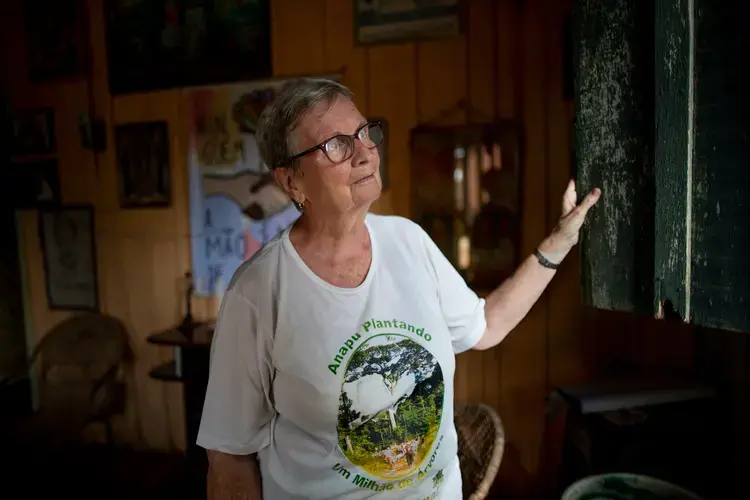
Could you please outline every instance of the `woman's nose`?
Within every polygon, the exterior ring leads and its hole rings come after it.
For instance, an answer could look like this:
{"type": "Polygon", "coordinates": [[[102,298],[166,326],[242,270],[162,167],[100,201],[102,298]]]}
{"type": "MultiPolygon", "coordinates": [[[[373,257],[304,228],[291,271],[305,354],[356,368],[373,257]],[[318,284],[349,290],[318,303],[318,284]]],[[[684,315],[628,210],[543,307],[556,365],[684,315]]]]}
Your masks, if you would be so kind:
{"type": "Polygon", "coordinates": [[[354,153],[352,157],[352,166],[361,166],[365,165],[371,161],[373,157],[375,149],[371,149],[366,146],[359,140],[354,140],[354,153]]]}

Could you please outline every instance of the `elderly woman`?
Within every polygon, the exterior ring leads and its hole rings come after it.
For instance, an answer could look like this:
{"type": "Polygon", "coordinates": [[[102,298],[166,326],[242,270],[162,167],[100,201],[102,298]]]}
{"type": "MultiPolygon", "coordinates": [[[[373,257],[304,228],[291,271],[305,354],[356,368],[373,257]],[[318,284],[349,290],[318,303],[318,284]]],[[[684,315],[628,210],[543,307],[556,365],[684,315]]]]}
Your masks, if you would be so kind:
{"type": "Polygon", "coordinates": [[[497,345],[524,317],[555,274],[556,267],[575,244],[587,212],[601,194],[595,189],[578,206],[572,182],[563,197],[563,215],[556,229],[486,301],[476,296],[421,227],[403,217],[371,215],[368,210],[381,193],[378,149],[384,135],[378,122],[367,121],[355,106],[350,90],[335,82],[321,79],[305,79],[286,85],[261,116],[257,134],[259,151],[276,179],[302,213],[297,221],[237,270],[224,296],[212,346],[210,376],[197,444],[209,450],[209,499],[264,499],[268,500],[393,498],[398,499],[461,499],[461,481],[453,416],[453,386],[455,355],[469,349],[487,349],[497,345]]]}

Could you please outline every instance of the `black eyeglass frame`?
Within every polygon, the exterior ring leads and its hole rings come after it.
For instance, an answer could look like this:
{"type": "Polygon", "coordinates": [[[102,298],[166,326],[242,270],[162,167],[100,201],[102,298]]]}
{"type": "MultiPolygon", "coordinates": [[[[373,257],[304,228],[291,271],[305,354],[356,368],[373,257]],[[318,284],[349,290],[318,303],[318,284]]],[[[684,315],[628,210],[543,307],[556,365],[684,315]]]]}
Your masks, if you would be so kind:
{"type": "MultiPolygon", "coordinates": [[[[321,149],[328,160],[335,164],[343,163],[353,156],[355,148],[354,143],[355,140],[363,141],[359,136],[364,129],[377,124],[383,132],[383,124],[381,120],[372,120],[366,122],[356,130],[354,134],[338,134],[327,139],[317,145],[312,147],[289,158],[278,167],[287,167],[300,158],[321,149]],[[326,145],[333,140],[342,137],[352,141],[349,155],[339,161],[335,162],[332,160],[326,151],[326,145]]],[[[384,132],[379,142],[372,141],[372,146],[364,145],[369,149],[375,149],[381,144],[384,139],[384,132]]]]}

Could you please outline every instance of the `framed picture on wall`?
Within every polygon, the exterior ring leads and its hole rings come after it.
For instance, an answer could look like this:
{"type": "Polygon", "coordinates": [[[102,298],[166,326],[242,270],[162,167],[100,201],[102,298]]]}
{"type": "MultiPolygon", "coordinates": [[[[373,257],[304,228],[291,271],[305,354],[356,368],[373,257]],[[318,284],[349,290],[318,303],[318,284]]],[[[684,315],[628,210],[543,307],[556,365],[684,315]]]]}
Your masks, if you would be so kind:
{"type": "Polygon", "coordinates": [[[171,194],[168,131],[167,122],[134,123],[116,126],[115,133],[120,202],[122,208],[165,207],[170,206],[171,194]]]}
{"type": "Polygon", "coordinates": [[[443,38],[461,35],[461,18],[459,6],[459,0],[442,0],[438,2],[401,2],[398,8],[393,8],[393,2],[381,2],[373,0],[355,0],[354,18],[355,34],[355,42],[359,45],[392,43],[443,38]]]}
{"type": "Polygon", "coordinates": [[[85,74],[88,60],[87,25],[85,21],[88,16],[85,0],[24,0],[25,36],[30,80],[34,82],[43,82],[74,78],[85,74]]]}
{"type": "Polygon", "coordinates": [[[55,149],[54,115],[51,108],[19,109],[12,114],[11,127],[10,153],[13,158],[37,155],[45,155],[53,153],[55,149]]]}
{"type": "Polygon", "coordinates": [[[58,310],[81,310],[98,311],[99,307],[93,207],[87,205],[41,209],[39,217],[39,226],[44,265],[48,308],[58,310]]]}
{"type": "Polygon", "coordinates": [[[266,78],[271,77],[271,41],[270,0],[202,1],[106,0],[105,5],[110,90],[117,94],[266,78]]]}

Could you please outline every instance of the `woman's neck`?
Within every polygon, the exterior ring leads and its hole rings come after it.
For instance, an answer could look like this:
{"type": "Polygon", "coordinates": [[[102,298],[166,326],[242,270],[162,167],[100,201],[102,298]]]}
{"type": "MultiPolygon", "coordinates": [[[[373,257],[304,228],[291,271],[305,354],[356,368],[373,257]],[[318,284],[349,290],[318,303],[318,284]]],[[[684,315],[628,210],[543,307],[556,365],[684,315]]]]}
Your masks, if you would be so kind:
{"type": "Polygon", "coordinates": [[[312,246],[331,252],[335,255],[341,253],[347,253],[350,248],[359,246],[363,240],[370,239],[365,222],[366,212],[347,214],[337,218],[319,218],[307,213],[303,213],[293,227],[290,236],[294,245],[312,246]]]}

